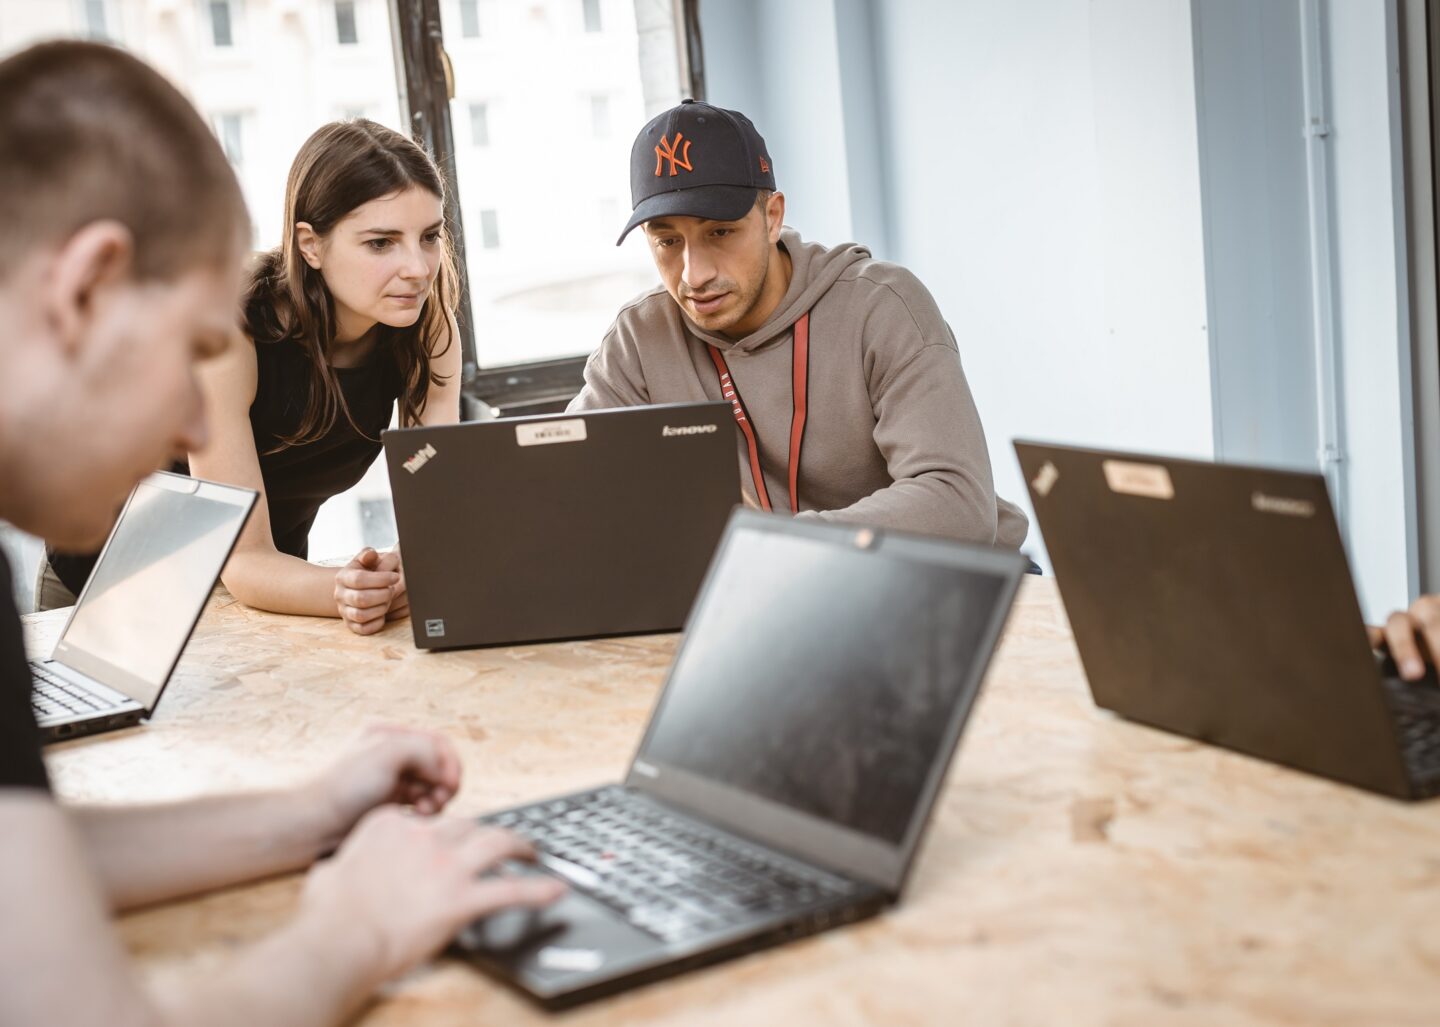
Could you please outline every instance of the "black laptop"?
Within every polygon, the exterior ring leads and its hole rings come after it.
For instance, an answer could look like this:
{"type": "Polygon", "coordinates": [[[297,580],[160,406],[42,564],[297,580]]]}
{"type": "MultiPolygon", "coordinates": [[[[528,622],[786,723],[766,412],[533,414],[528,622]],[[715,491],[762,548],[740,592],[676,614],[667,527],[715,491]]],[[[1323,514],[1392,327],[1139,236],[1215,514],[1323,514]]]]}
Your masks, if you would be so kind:
{"type": "Polygon", "coordinates": [[[546,800],[483,818],[532,838],[540,853],[541,871],[567,879],[572,889],[556,906],[534,913],[506,913],[472,925],[458,942],[485,967],[548,1006],[565,1006],[872,915],[898,899],[937,794],[1005,621],[1026,562],[1018,553],[736,510],[715,556],[666,683],[624,783],[546,800]]]}
{"type": "Polygon", "coordinates": [[[741,497],[733,417],[727,404],[718,402],[638,407],[388,431],[383,436],[407,584],[415,645],[435,649],[679,630],[683,624],[728,515],[741,497]]]}
{"type": "Polygon", "coordinates": [[[158,471],[137,485],[125,505],[49,659],[32,661],[32,707],[46,742],[129,727],[152,714],[257,498],[256,491],[158,471]]]}
{"type": "Polygon", "coordinates": [[[1129,719],[1391,796],[1417,800],[1440,792],[1440,687],[1407,684],[1371,649],[1324,479],[1317,474],[1016,442],[1016,448],[1095,702],[1129,719]]]}

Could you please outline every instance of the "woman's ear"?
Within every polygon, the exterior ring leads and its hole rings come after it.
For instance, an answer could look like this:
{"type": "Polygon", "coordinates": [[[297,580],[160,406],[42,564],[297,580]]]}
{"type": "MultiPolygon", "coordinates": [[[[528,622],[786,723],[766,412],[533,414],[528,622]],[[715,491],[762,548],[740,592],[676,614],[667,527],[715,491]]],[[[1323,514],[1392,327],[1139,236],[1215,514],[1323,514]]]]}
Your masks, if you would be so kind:
{"type": "Polygon", "coordinates": [[[97,294],[130,278],[134,271],[134,238],[129,228],[119,221],[106,219],[89,223],[78,230],[62,245],[56,254],[42,291],[44,314],[67,352],[75,353],[84,340],[86,327],[95,315],[97,294]]]}
{"type": "Polygon", "coordinates": [[[294,229],[297,247],[302,257],[310,267],[317,270],[321,269],[322,264],[321,255],[321,239],[308,222],[297,222],[294,229]]]}

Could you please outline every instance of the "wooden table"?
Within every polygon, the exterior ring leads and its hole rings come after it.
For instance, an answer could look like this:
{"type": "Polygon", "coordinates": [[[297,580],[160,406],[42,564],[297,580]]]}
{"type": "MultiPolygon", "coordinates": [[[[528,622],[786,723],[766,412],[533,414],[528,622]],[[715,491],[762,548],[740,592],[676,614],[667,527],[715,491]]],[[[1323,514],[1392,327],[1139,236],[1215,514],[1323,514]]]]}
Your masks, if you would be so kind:
{"type": "MultiPolygon", "coordinates": [[[[360,1019],[365,1025],[670,1024],[909,1025],[1432,1025],[1440,1023],[1440,804],[1404,805],[1111,718],[1090,702],[1061,604],[1050,580],[1028,579],[940,803],[903,904],[876,920],[654,985],[557,1016],[547,1015],[460,962],[442,961],[395,984],[360,1019]]],[[[404,622],[371,639],[352,636],[337,622],[262,614],[217,594],[150,725],[56,747],[49,756],[58,793],[73,800],[154,800],[291,781],[328,759],[367,722],[393,720],[446,729],[462,748],[467,782],[452,809],[463,814],[620,778],[678,641],[670,636],[439,654],[417,653],[404,622]]],[[[122,937],[155,982],[204,971],[234,947],[275,927],[292,911],[300,878],[292,877],[145,911],[121,919],[122,937]]],[[[27,630],[37,648],[54,638],[62,619],[49,613],[30,619],[27,630]]]]}

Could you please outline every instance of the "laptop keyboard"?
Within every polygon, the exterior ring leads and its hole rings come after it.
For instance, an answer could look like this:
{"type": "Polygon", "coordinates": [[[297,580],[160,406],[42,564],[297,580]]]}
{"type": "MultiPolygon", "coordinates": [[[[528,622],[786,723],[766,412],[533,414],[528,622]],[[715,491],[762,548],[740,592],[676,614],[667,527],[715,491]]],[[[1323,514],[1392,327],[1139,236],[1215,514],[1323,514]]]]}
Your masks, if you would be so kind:
{"type": "Polygon", "coordinates": [[[1390,707],[1394,715],[1400,744],[1407,766],[1415,776],[1424,777],[1440,776],[1440,691],[1430,686],[1417,686],[1395,681],[1388,681],[1386,690],[1390,707]]]}
{"type": "Polygon", "coordinates": [[[635,926],[669,943],[722,929],[762,915],[787,912],[850,893],[856,887],[845,879],[778,857],[757,846],[693,820],[668,813],[617,786],[485,817],[486,822],[511,829],[533,841],[543,864],[578,889],[617,911],[635,926]]]}
{"type": "Polygon", "coordinates": [[[52,671],[47,664],[37,661],[29,663],[32,676],[31,705],[37,718],[61,717],[115,708],[117,704],[89,692],[52,671]]]}

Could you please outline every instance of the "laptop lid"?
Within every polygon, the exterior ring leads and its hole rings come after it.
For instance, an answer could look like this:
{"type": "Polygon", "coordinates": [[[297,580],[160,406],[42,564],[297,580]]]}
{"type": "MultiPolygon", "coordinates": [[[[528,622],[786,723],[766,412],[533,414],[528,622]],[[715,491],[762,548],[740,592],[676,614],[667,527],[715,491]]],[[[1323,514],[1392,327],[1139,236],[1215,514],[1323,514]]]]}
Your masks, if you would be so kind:
{"type": "Polygon", "coordinates": [[[1005,621],[1027,561],[1016,553],[738,509],[718,548],[665,686],[625,782],[743,835],[898,894],[1005,621]]]}
{"type": "Polygon", "coordinates": [[[394,430],[383,435],[406,577],[415,644],[421,648],[448,648],[676,630],[682,626],[732,507],[741,500],[734,420],[727,404],[712,402],[637,407],[394,430]]]}
{"type": "Polygon", "coordinates": [[[135,486],[53,651],[51,658],[105,684],[152,711],[197,621],[257,497],[256,491],[158,471],[135,486]]]}
{"type": "Polygon", "coordinates": [[[1324,480],[1317,474],[1020,442],[1015,445],[1096,704],[1136,721],[1369,788],[1392,792],[1404,788],[1404,769],[1324,480]]]}

